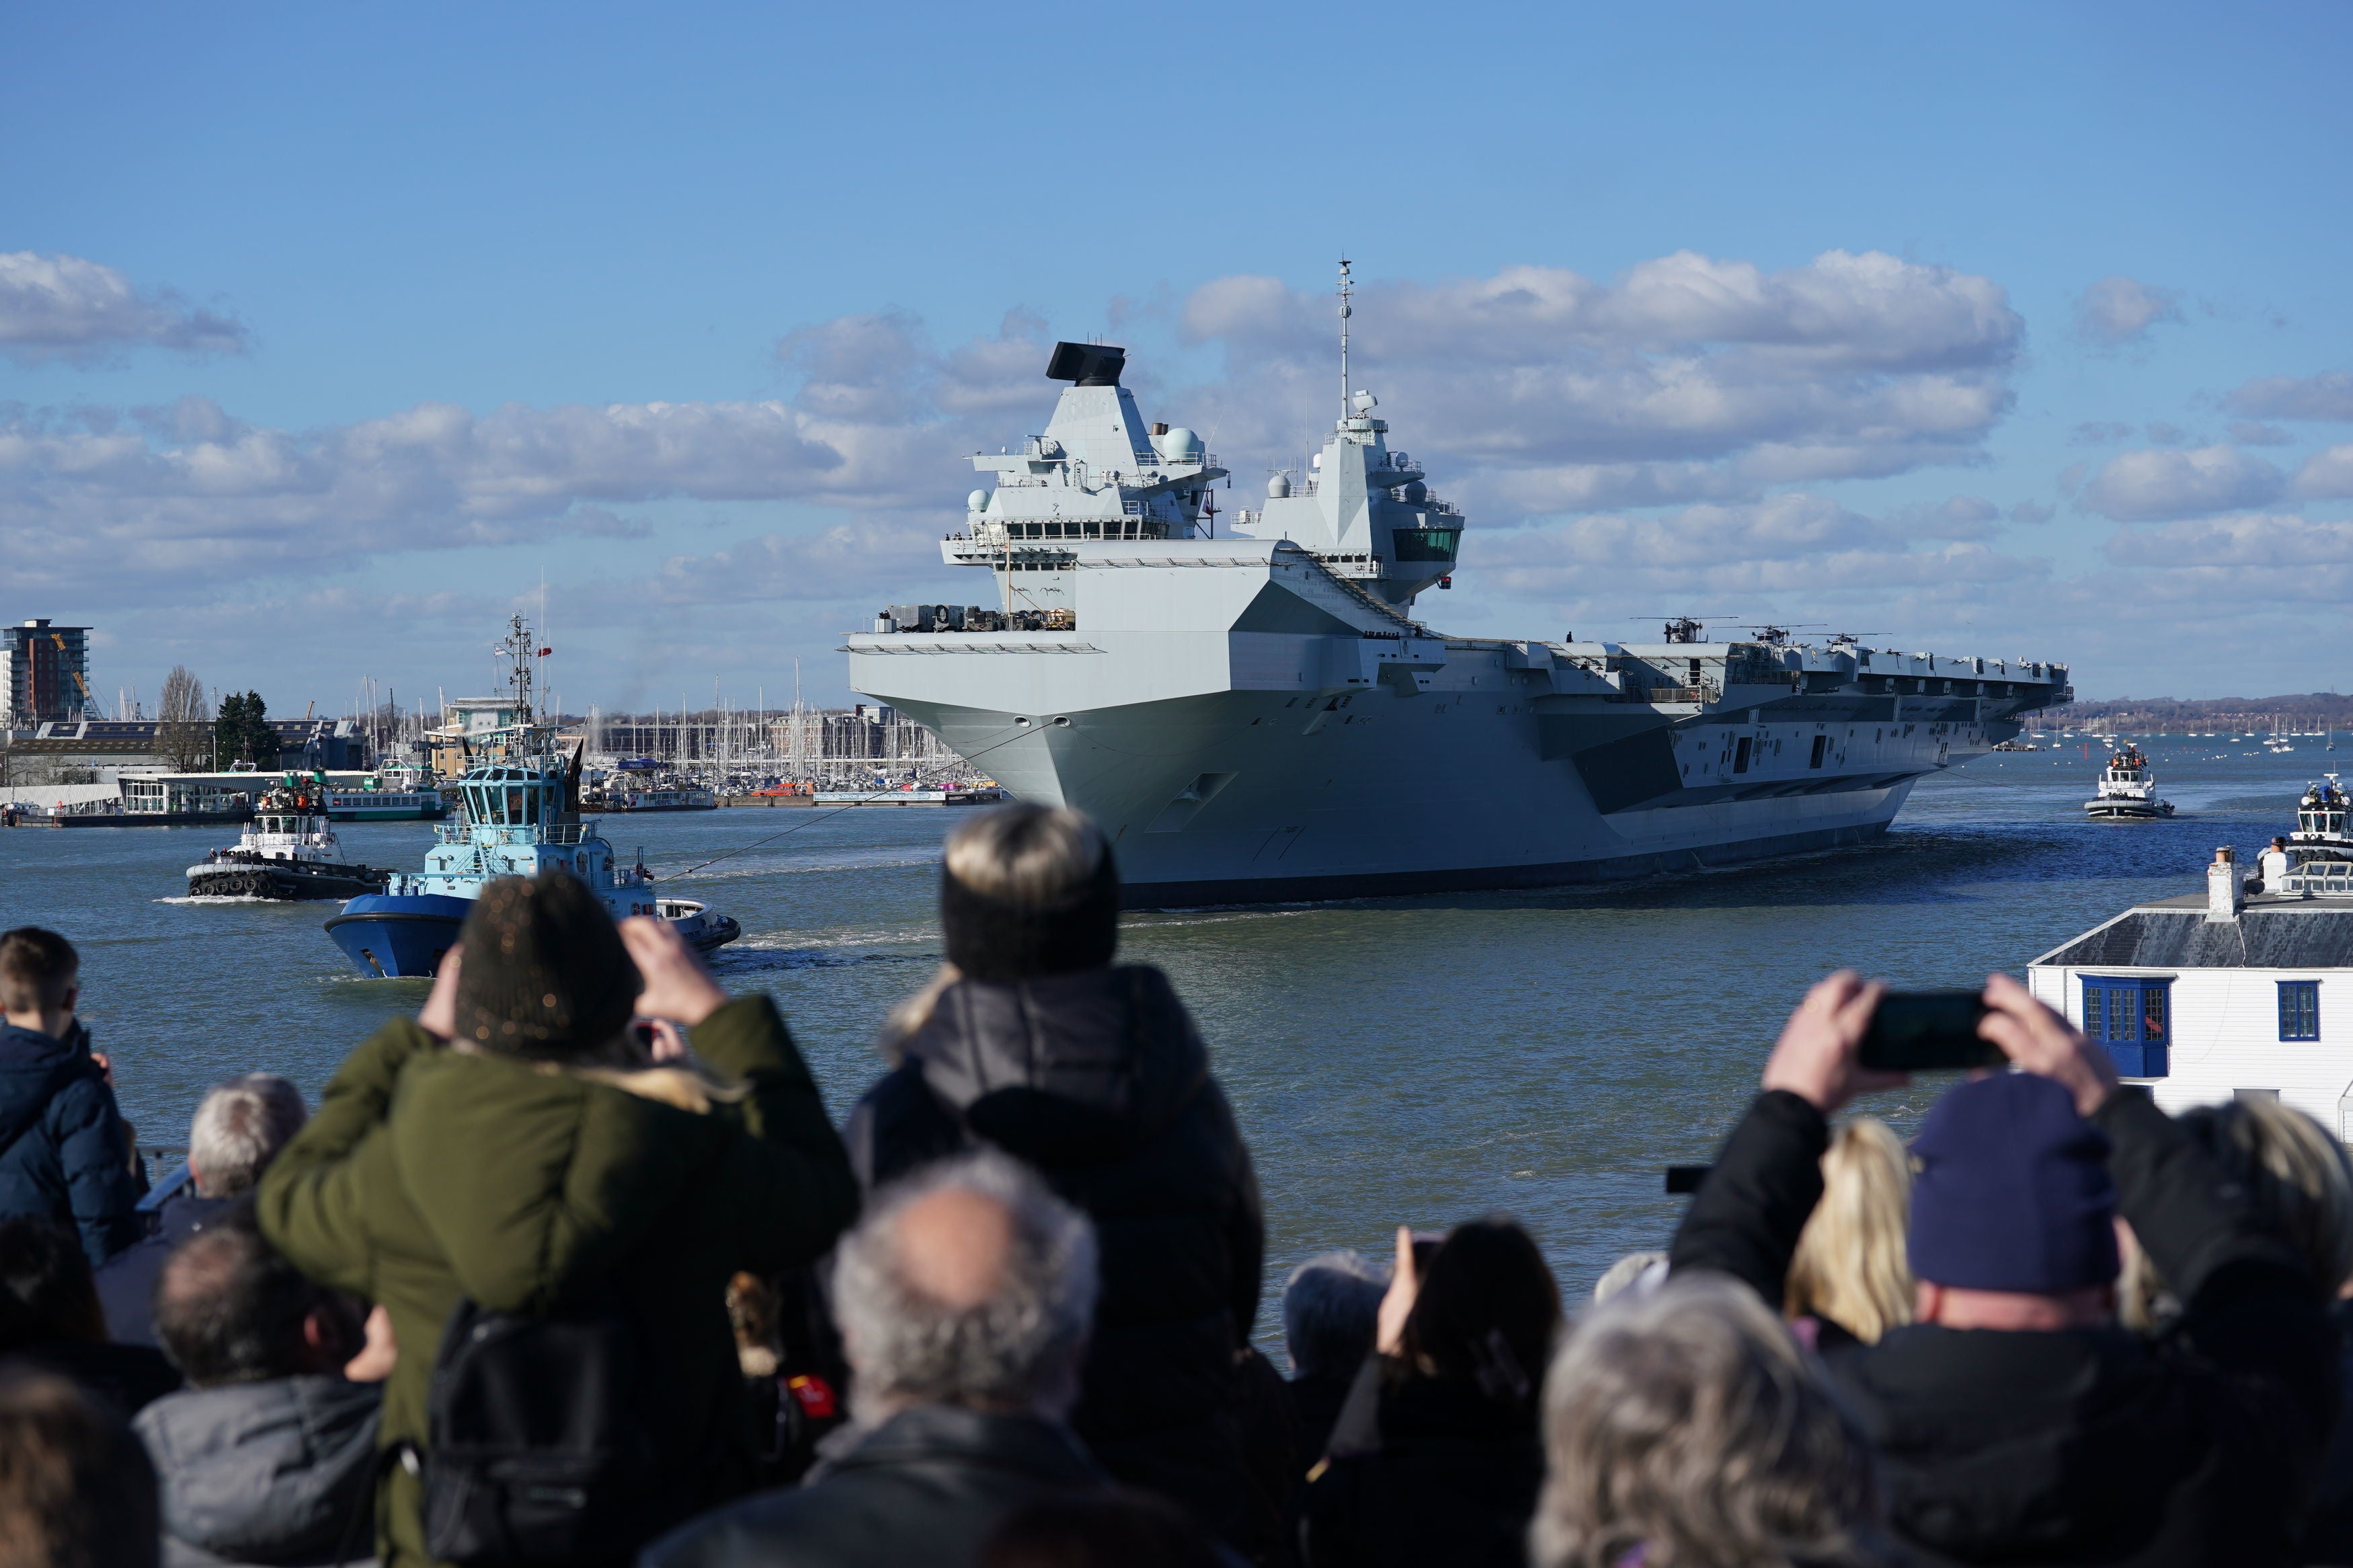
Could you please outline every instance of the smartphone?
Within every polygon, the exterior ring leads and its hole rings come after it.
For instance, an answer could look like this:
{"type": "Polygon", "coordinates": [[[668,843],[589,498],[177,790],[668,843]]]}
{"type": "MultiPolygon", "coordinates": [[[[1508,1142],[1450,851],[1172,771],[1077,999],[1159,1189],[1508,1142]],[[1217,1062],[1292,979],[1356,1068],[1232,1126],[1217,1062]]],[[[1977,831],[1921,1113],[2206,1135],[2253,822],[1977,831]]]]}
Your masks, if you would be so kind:
{"type": "Polygon", "coordinates": [[[2007,1066],[2007,1058],[1998,1047],[1978,1035],[1978,1026],[1987,1010],[1979,992],[1951,990],[1905,993],[1889,992],[1882,997],[1859,1047],[1858,1061],[1864,1068],[1902,1071],[1943,1070],[2007,1066]]]}
{"type": "Polygon", "coordinates": [[[1697,1193],[1712,1169],[1712,1165],[1671,1165],[1665,1168],[1665,1192],[1672,1195],[1687,1195],[1697,1193]]]}

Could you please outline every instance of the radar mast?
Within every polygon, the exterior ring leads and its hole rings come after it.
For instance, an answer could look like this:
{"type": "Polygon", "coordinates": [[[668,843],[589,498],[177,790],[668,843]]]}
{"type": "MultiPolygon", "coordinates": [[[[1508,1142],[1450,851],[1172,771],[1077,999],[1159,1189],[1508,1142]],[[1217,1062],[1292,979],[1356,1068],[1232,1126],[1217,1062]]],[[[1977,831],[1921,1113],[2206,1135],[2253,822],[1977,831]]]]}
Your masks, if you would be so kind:
{"type": "Polygon", "coordinates": [[[1352,314],[1353,284],[1349,260],[1344,257],[1340,260],[1338,289],[1340,301],[1337,312],[1340,322],[1340,377],[1342,384],[1342,420],[1344,425],[1352,415],[1351,388],[1348,373],[1349,319],[1352,314]]]}
{"type": "Polygon", "coordinates": [[[527,725],[534,721],[533,669],[534,658],[538,654],[531,629],[520,614],[512,616],[508,635],[494,647],[495,656],[512,661],[507,684],[515,702],[515,723],[527,725]]]}

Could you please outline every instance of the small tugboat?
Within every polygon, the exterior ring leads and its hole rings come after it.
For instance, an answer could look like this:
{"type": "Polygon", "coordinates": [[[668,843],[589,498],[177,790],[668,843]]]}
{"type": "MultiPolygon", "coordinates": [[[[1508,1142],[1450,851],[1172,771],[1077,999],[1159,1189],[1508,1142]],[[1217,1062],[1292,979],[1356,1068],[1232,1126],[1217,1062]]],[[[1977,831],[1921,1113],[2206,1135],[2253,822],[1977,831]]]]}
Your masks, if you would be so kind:
{"type": "Polygon", "coordinates": [[[262,795],[236,846],[212,851],[204,862],[188,868],[188,892],[191,897],[240,897],[281,900],[344,900],[381,890],[390,873],[345,861],[325,808],[326,788],[322,773],[290,773],[262,795]]]}
{"type": "Polygon", "coordinates": [[[2085,811],[2093,817],[2105,819],[2145,819],[2169,816],[2175,812],[2172,805],[2157,797],[2153,775],[2146,757],[2135,745],[2128,744],[2112,752],[2098,782],[2094,798],[2085,803],[2085,811]]]}
{"type": "Polygon", "coordinates": [[[617,868],[610,846],[581,814],[581,749],[577,741],[559,745],[554,726],[535,721],[533,705],[533,660],[539,656],[528,626],[518,615],[499,651],[512,661],[512,725],[470,737],[469,767],[442,792],[459,807],[462,820],[436,827],[436,845],[419,873],[394,873],[383,890],[354,897],[325,924],[328,933],[363,974],[371,977],[430,976],[456,941],[471,902],[492,879],[558,868],[572,872],[601,898],[617,919],[645,915],[668,920],[696,950],[707,952],[741,936],[739,922],[695,900],[659,896],[642,864],[617,868]]]}

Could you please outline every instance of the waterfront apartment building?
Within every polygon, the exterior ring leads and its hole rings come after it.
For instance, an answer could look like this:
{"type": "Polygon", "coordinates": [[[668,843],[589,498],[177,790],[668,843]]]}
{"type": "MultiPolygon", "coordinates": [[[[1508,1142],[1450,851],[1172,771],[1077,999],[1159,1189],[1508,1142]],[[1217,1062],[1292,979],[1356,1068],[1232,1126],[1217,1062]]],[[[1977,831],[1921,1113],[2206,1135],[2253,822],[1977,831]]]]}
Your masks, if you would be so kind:
{"type": "Polygon", "coordinates": [[[56,626],[45,616],[0,628],[0,722],[7,726],[31,728],[46,722],[70,721],[103,716],[90,697],[88,654],[90,627],[56,626]]]}

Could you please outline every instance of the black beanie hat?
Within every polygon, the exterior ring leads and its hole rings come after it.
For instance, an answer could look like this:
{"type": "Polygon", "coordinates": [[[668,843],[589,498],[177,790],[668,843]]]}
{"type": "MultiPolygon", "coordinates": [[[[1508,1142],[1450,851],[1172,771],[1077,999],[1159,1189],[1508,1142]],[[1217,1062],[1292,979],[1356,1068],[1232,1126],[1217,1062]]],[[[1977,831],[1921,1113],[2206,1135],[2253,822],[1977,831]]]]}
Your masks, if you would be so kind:
{"type": "Polygon", "coordinates": [[[603,1048],[624,1029],[643,985],[606,906],[582,881],[565,870],[550,869],[530,879],[512,877],[492,880],[477,899],[461,929],[462,955],[455,1001],[458,1040],[489,1050],[543,1059],[563,1059],[603,1048]]]}
{"type": "Polygon", "coordinates": [[[1058,898],[1041,902],[1016,901],[980,894],[942,868],[941,905],[948,961],[967,977],[1007,984],[1110,964],[1116,949],[1120,879],[1108,845],[1093,875],[1058,898]]]}

